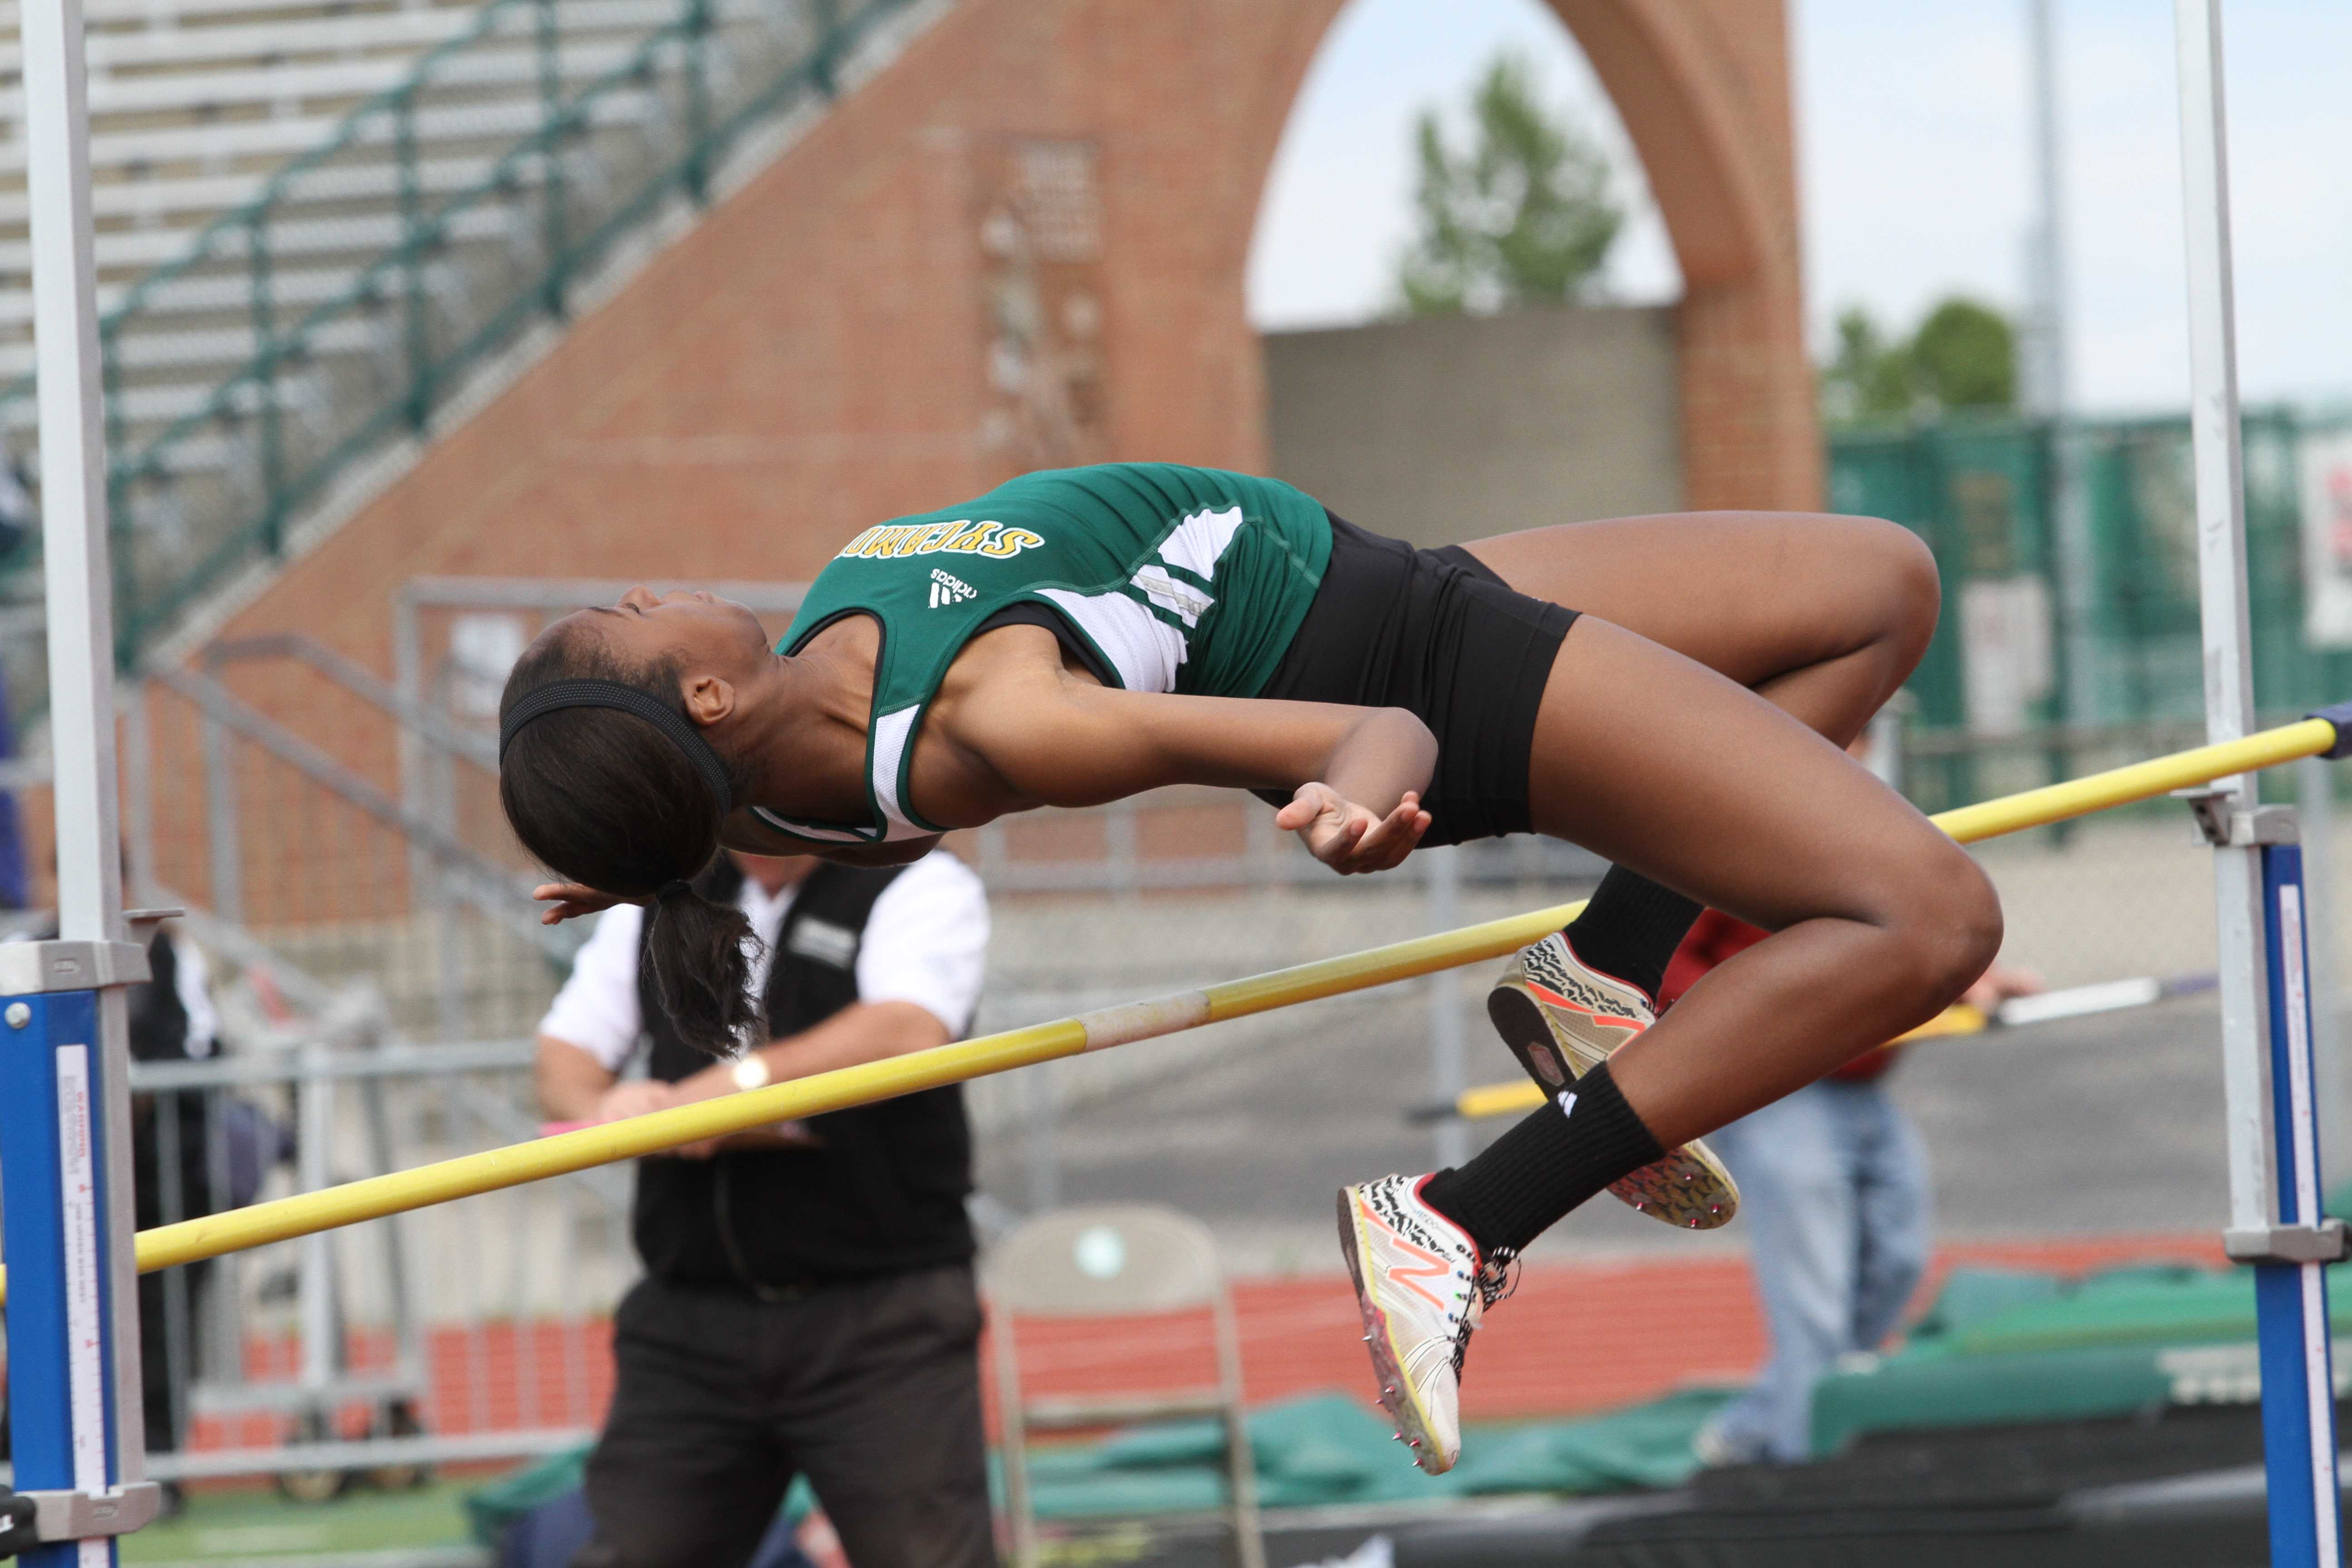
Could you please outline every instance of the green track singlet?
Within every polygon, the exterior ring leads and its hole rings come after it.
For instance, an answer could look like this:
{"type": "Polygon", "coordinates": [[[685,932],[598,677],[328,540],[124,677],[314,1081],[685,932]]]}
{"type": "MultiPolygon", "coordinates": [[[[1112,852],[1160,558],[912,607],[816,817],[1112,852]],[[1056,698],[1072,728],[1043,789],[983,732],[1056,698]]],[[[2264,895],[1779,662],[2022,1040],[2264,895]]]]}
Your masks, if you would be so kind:
{"type": "Polygon", "coordinates": [[[753,808],[771,826],[805,839],[869,843],[940,833],[908,805],[911,741],[952,659],[990,617],[1024,603],[1049,605],[1128,690],[1251,698],[1264,689],[1307,612],[1330,556],[1331,532],[1321,503],[1281,481],[1224,471],[1161,464],[1115,464],[1025,474],[967,503],[882,524],[859,533],[819,575],[778,648],[794,654],[821,629],[847,615],[871,615],[882,632],[866,746],[870,824],[811,824],[753,808]]]}

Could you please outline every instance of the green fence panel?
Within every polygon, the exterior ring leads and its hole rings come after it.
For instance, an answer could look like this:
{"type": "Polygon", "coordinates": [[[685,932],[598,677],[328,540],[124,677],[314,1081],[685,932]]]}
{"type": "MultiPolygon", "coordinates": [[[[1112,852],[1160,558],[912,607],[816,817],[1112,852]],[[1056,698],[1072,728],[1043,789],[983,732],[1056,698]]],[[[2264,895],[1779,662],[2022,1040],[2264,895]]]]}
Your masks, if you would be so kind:
{"type": "MultiPolygon", "coordinates": [[[[1887,517],[1916,531],[1936,553],[1945,586],[1944,616],[1911,684],[1916,735],[1907,788],[1932,810],[2121,761],[2135,749],[2184,743],[2201,723],[2203,706],[2192,458],[2186,419],[2049,421],[1948,419],[1906,428],[1836,431],[1829,441],[1830,501],[1835,510],[1887,517]],[[2018,647],[1970,647],[1971,634],[2015,644],[2023,622],[2039,625],[2048,658],[2030,658],[2018,647]],[[2000,694],[2007,670],[2006,706],[1971,689],[1972,680],[2000,694]],[[2016,701],[2021,671],[2030,696],[2016,701]]],[[[2293,714],[2352,696],[2352,650],[2314,647],[2305,633],[2303,445],[2309,431],[2339,428],[2267,408],[2247,413],[2242,428],[2252,658],[2257,705],[2266,714],[2293,714]]]]}
{"type": "MultiPolygon", "coordinates": [[[[2006,421],[1955,420],[1898,431],[1841,434],[1832,441],[1830,471],[1832,504],[1836,510],[1885,517],[1911,527],[1930,545],[1945,585],[1945,610],[1935,637],[1910,684],[1916,723],[1931,731],[1959,731],[1969,723],[1971,664],[1968,630],[1972,619],[1989,612],[2005,624],[2026,613],[2042,626],[2041,658],[2028,659],[2017,710],[2014,726],[2038,729],[2064,721],[2067,680],[2063,604],[2055,588],[2060,576],[2053,437],[2050,428],[2006,421]]],[[[1937,808],[1979,798],[1988,786],[1973,752],[1951,751],[1926,760],[1908,781],[1915,795],[1937,808]]],[[[2021,782],[2042,783],[2032,762],[2021,782]]]]}
{"type": "MultiPolygon", "coordinates": [[[[1945,621],[1912,686],[1920,723],[1933,731],[1970,725],[1966,605],[1974,584],[2035,574],[2048,583],[2051,663],[2048,689],[2023,714],[2031,725],[2112,726],[2198,720],[2203,709],[2191,453],[2186,419],[1981,424],[1952,420],[1898,431],[1837,432],[1829,443],[1832,505],[1892,519],[1916,530],[1935,551],[1946,584],[1945,621]]],[[[2294,711],[2352,693],[2352,650],[2313,647],[2304,631],[2302,425],[2291,412],[2250,412],[2243,425],[2249,584],[2257,702],[2266,711],[2294,711]]]]}

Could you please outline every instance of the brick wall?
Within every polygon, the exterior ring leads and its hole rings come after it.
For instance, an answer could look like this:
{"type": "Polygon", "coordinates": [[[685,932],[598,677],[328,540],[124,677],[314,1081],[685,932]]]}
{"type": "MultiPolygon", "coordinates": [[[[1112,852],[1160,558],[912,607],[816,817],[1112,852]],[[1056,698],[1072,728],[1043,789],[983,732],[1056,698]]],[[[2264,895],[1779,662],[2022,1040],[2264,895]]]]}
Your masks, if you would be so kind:
{"type": "MultiPolygon", "coordinates": [[[[306,630],[380,670],[390,669],[391,598],[404,579],[427,574],[793,579],[812,575],[841,541],[878,518],[936,505],[1043,462],[1147,456],[1263,470],[1268,463],[1262,353],[1244,319],[1244,269],[1265,176],[1306,68],[1342,0],[963,0],[882,74],[592,314],[501,396],[429,448],[411,473],[282,574],[226,631],[306,630]]],[[[1677,323],[1686,497],[1696,505],[1812,505],[1821,482],[1810,374],[1802,359],[1783,16],[1778,0],[1555,0],[1620,102],[1668,214],[1692,288],[1677,323]]],[[[382,782],[395,773],[390,733],[342,722],[312,682],[248,672],[239,689],[382,782]]],[[[164,876],[201,897],[203,846],[175,820],[160,855],[164,876]]],[[[184,725],[158,734],[159,777],[194,777],[184,725]]],[[[271,854],[257,823],[247,856],[271,854]]]]}

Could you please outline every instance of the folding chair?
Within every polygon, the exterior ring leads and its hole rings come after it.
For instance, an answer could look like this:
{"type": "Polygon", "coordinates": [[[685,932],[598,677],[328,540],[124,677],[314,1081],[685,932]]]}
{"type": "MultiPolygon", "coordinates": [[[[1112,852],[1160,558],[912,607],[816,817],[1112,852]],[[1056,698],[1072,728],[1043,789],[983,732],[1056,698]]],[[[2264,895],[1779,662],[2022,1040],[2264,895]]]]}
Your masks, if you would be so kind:
{"type": "Polygon", "coordinates": [[[1036,1529],[1025,1461],[1029,1433],[1219,1416],[1223,1423],[1228,1504],[1238,1568],[1265,1568],[1251,1450],[1245,1423],[1237,1327],[1234,1305],[1206,1226],[1177,1211],[1155,1205],[1126,1205],[1076,1207],[1050,1212],[1025,1222],[993,1247],[987,1268],[1002,1415],[1013,1568],[1036,1568],[1036,1529]],[[1204,1309],[1212,1318],[1216,1367],[1214,1386],[1180,1392],[1029,1400],[1022,1393],[1014,1330],[1022,1318],[1094,1318],[1169,1313],[1204,1309]]]}

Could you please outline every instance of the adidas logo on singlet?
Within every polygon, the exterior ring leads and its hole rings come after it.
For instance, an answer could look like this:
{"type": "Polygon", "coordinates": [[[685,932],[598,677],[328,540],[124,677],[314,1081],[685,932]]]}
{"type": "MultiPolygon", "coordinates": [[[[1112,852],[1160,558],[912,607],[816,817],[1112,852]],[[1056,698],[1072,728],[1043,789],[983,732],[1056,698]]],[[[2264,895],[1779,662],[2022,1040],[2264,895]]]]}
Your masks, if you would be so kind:
{"type": "Polygon", "coordinates": [[[937,608],[978,597],[978,590],[957,576],[940,569],[933,569],[930,574],[929,607],[937,608]]]}

